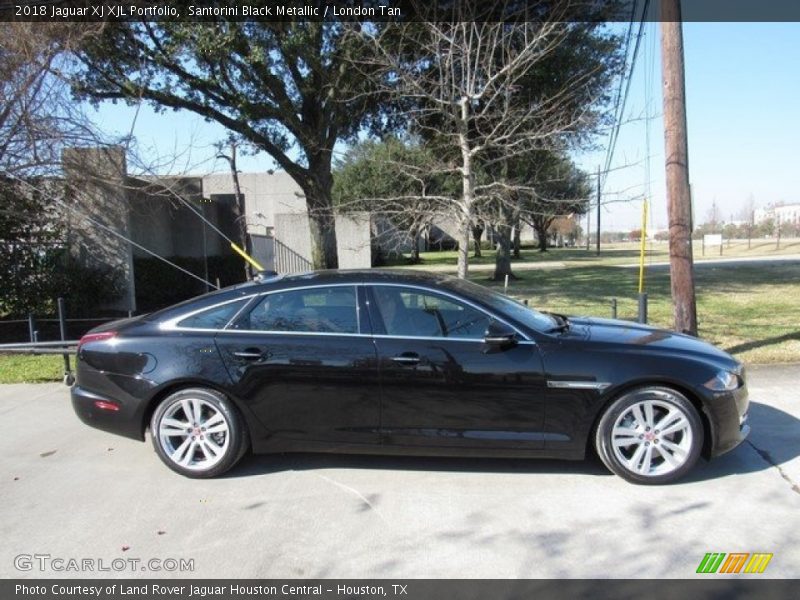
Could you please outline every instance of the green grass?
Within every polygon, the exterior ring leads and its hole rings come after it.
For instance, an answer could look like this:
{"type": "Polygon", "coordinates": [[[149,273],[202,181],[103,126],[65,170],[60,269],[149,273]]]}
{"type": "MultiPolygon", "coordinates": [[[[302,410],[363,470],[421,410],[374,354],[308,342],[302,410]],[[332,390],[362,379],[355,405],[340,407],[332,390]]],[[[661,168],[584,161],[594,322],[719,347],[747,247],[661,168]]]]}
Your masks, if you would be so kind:
{"type": "MultiPolygon", "coordinates": [[[[719,265],[696,268],[695,278],[700,336],[749,363],[800,362],[800,265],[793,263],[778,263],[771,265],[719,265]]],[[[637,315],[638,269],[603,265],[569,266],[557,269],[519,269],[514,272],[520,278],[510,283],[508,293],[520,299],[527,299],[530,305],[538,309],[575,315],[611,317],[611,300],[616,297],[618,304],[618,318],[634,320],[637,315]]],[[[668,268],[661,267],[648,269],[646,281],[649,323],[671,329],[673,319],[668,268]]],[[[475,282],[502,289],[502,284],[488,280],[487,275],[478,273],[471,277],[475,282]]]]}
{"type": "Polygon", "coordinates": [[[63,358],[59,355],[41,355],[37,356],[25,355],[0,355],[0,384],[17,383],[36,383],[62,380],[64,372],[63,358]]]}
{"type": "MultiPolygon", "coordinates": [[[[585,247],[575,248],[549,248],[547,252],[542,253],[536,247],[522,247],[521,257],[513,262],[532,262],[536,263],[557,262],[580,262],[606,265],[639,263],[640,245],[636,242],[602,244],[600,257],[596,256],[595,246],[587,251],[585,247]]],[[[709,248],[703,253],[699,241],[694,242],[695,261],[701,261],[707,259],[760,257],[767,257],[791,254],[800,254],[800,239],[787,239],[782,241],[780,248],[776,248],[775,239],[752,240],[749,249],[747,240],[732,240],[729,244],[724,242],[721,255],[718,247],[709,248]]],[[[451,266],[455,269],[457,262],[457,250],[424,252],[420,254],[421,262],[416,268],[451,266]]],[[[669,260],[667,242],[647,242],[646,263],[664,262],[669,260]]],[[[474,252],[470,251],[470,265],[480,265],[493,264],[495,259],[495,250],[486,248],[478,259],[473,256],[474,252]]],[[[400,258],[395,258],[388,261],[387,266],[408,266],[408,254],[400,258]]]]}

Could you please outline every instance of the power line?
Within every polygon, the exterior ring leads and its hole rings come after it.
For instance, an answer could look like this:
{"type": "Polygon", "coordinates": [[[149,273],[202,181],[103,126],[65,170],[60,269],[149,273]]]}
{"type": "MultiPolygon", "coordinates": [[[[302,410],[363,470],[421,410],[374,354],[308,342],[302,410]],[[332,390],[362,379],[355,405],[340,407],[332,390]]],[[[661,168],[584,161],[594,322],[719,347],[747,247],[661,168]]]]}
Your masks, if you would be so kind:
{"type": "MultiPolygon", "coordinates": [[[[78,216],[136,247],[146,253],[169,265],[201,282],[217,289],[220,289],[216,284],[212,283],[184,268],[176,264],[164,257],[134,241],[112,228],[98,221],[87,215],[84,211],[77,207],[68,205],[63,199],[53,197],[52,199],[63,208],[74,213],[79,213],[78,216]]],[[[37,188],[24,179],[14,178],[34,190],[37,188]]]]}
{"type": "MultiPolygon", "coordinates": [[[[634,71],[642,39],[644,26],[649,6],[649,0],[645,0],[639,21],[639,25],[629,71],[626,79],[624,76],[620,83],[620,90],[624,80],[625,84],[625,90],[621,97],[621,104],[619,103],[620,97],[618,94],[618,106],[619,110],[615,118],[615,124],[609,142],[609,146],[603,171],[607,172],[613,159],[614,153],[618,138],[620,128],[631,86],[634,71]]],[[[637,2],[634,0],[632,11],[631,30],[637,2]]],[[[607,178],[603,176],[602,187],[604,187],[607,178]]]]}

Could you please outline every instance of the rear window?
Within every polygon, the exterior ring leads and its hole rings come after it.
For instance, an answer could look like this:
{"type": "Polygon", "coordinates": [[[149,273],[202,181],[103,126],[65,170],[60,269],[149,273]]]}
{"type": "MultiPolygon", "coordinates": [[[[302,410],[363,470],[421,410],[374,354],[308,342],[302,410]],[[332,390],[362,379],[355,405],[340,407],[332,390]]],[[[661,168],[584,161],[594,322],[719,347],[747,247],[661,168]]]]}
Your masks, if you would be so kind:
{"type": "Polygon", "coordinates": [[[182,320],[177,323],[178,327],[197,329],[223,329],[226,325],[246,303],[250,299],[243,299],[205,310],[182,320]]]}

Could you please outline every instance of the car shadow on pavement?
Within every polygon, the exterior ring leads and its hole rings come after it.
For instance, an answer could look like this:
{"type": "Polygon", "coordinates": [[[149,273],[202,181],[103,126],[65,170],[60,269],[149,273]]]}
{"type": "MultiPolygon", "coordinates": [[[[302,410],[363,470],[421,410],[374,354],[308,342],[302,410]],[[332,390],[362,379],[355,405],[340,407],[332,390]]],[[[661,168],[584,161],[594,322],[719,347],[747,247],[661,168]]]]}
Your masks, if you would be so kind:
{"type": "Polygon", "coordinates": [[[766,404],[751,401],[748,413],[748,423],[752,429],[748,439],[730,452],[707,462],[701,461],[694,470],[684,481],[699,481],[733,475],[741,475],[775,468],[800,456],[800,420],[793,415],[766,404]]]}
{"type": "Polygon", "coordinates": [[[469,458],[370,455],[364,454],[287,453],[249,456],[233,469],[221,477],[233,478],[254,476],[281,471],[327,469],[363,469],[432,472],[555,474],[601,476],[612,476],[594,456],[584,461],[541,459],[469,458]]]}
{"type": "MultiPolygon", "coordinates": [[[[613,476],[591,452],[584,461],[543,459],[463,458],[314,453],[287,453],[249,456],[222,478],[236,478],[254,476],[283,471],[325,469],[367,469],[409,471],[546,474],[613,476]]],[[[800,456],[800,420],[790,414],[766,404],[751,402],[749,411],[750,437],[733,451],[709,461],[700,460],[693,471],[677,483],[708,480],[733,475],[764,471],[800,456]]]]}

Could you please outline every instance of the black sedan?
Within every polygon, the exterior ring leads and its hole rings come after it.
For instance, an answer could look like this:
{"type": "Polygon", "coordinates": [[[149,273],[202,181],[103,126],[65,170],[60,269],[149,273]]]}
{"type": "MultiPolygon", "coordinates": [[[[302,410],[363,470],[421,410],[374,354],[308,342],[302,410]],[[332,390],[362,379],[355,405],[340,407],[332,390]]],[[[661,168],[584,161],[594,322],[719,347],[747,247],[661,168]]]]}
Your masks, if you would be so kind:
{"type": "Polygon", "coordinates": [[[702,453],[707,459],[733,449],[747,434],[747,393],[743,366],[724,351],[695,338],[629,322],[541,313],[484,287],[455,278],[389,270],[327,271],[264,279],[217,291],[146,316],[116,322],[91,331],[80,341],[72,402],[77,415],[88,425],[143,441],[148,427],[156,452],[169,468],[191,477],[212,477],[227,471],[247,452],[306,451],[461,456],[536,457],[579,459],[594,450],[610,470],[631,482],[652,484],[672,481],[688,472],[702,453]]]}

